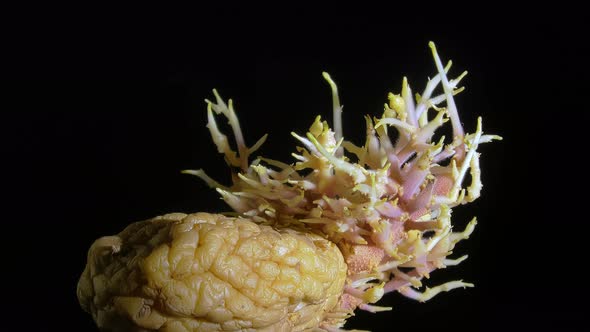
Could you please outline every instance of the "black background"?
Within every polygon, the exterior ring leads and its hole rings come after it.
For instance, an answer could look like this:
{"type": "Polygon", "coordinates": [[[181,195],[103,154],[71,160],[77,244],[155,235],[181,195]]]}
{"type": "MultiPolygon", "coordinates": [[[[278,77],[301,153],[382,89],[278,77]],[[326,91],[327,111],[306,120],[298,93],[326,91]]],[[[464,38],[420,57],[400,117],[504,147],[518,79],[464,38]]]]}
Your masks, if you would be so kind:
{"type": "Polygon", "coordinates": [[[316,7],[288,7],[248,7],[200,8],[170,12],[157,8],[136,7],[129,11],[117,8],[35,7],[18,9],[4,27],[3,52],[6,57],[2,77],[6,105],[2,113],[5,187],[8,214],[5,226],[5,270],[8,304],[12,309],[9,321],[40,331],[93,331],[93,321],[78,305],[75,290],[91,242],[100,236],[117,233],[129,223],[169,212],[227,211],[215,193],[195,178],[180,174],[181,169],[205,168],[212,177],[227,182],[227,170],[206,129],[205,98],[212,98],[211,88],[234,100],[247,142],[253,143],[266,132],[271,136],[260,152],[271,158],[289,161],[295,145],[290,131],[304,133],[317,114],[331,120],[331,94],[320,73],[327,70],[339,85],[344,111],[344,132],[351,140],[362,144],[365,114],[379,115],[388,91],[399,92],[404,74],[418,93],[435,70],[427,43],[435,40],[443,60],[454,60],[453,74],[467,70],[466,91],[456,99],[466,131],[473,132],[477,116],[483,116],[484,132],[502,135],[505,141],[481,146],[484,193],[476,203],[454,209],[454,221],[459,229],[475,214],[480,222],[473,236],[458,247],[457,254],[469,253],[470,258],[459,266],[435,272],[430,285],[457,278],[476,283],[476,288],[443,294],[422,305],[391,293],[382,303],[395,306],[393,311],[374,315],[360,312],[346,327],[384,331],[409,329],[471,331],[543,327],[574,331],[582,319],[582,307],[575,302],[585,291],[582,253],[584,208],[568,185],[582,182],[584,169],[578,144],[586,134],[575,125],[584,124],[585,64],[589,47],[585,43],[586,20],[569,7],[563,13],[551,8],[517,9],[501,5],[456,9],[434,6],[415,9],[377,7],[324,10],[316,7]]]}

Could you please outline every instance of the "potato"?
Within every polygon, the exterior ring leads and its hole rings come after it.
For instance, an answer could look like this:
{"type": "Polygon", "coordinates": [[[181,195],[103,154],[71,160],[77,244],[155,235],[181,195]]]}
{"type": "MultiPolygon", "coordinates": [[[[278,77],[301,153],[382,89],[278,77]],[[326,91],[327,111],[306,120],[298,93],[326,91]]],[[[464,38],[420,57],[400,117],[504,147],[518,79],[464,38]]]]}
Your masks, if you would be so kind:
{"type": "Polygon", "coordinates": [[[232,218],[217,214],[200,213],[190,214],[175,213],[132,224],[118,235],[100,238],[92,246],[88,254],[88,262],[78,285],[78,298],[84,309],[91,314],[102,331],[301,331],[318,326],[336,305],[343,290],[347,272],[342,254],[335,244],[316,234],[261,225],[244,218],[232,218]]]}

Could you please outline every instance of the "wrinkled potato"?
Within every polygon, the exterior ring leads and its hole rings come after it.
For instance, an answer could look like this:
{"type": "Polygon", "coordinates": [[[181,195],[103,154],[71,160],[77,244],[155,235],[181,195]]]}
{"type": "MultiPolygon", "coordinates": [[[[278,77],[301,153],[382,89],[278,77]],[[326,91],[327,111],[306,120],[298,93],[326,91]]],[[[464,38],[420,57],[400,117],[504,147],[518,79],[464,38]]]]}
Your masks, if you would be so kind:
{"type": "Polygon", "coordinates": [[[338,301],[344,287],[346,268],[343,257],[336,245],[316,234],[304,233],[289,229],[278,230],[240,218],[231,218],[216,214],[198,213],[189,215],[176,213],[132,224],[119,234],[98,239],[92,246],[88,255],[88,262],[78,285],[78,297],[84,309],[92,314],[100,329],[106,331],[164,331],[168,332],[209,331],[302,331],[318,326],[338,301]]]}

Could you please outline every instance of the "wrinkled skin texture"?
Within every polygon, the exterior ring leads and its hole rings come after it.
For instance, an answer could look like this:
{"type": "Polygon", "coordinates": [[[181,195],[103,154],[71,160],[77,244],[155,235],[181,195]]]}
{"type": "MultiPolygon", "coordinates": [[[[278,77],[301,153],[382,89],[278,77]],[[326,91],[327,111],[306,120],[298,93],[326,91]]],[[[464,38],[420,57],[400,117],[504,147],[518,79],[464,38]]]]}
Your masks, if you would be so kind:
{"type": "Polygon", "coordinates": [[[78,298],[84,309],[91,313],[101,331],[164,331],[168,332],[219,331],[300,331],[312,330],[330,317],[330,311],[336,307],[343,291],[347,270],[341,253],[335,244],[317,235],[289,229],[278,230],[240,218],[231,218],[215,214],[200,213],[187,215],[176,213],[132,224],[119,234],[98,239],[89,250],[88,262],[78,285],[78,298]]]}

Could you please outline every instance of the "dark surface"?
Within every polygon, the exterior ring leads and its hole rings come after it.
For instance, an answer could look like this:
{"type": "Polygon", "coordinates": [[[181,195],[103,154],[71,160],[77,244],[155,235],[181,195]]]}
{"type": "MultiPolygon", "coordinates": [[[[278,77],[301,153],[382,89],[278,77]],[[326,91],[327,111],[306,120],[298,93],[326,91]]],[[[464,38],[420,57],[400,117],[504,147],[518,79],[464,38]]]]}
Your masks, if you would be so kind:
{"type": "Polygon", "coordinates": [[[374,315],[360,312],[347,326],[377,331],[436,330],[469,331],[543,327],[570,330],[581,321],[581,308],[572,302],[585,289],[575,282],[583,273],[569,264],[581,253],[581,231],[570,214],[583,219],[582,206],[563,188],[581,168],[569,168],[577,154],[567,153],[586,132],[566,129],[588,117],[565,96],[580,96],[585,82],[582,60],[589,48],[578,39],[588,25],[566,13],[545,13],[549,19],[533,19],[531,13],[486,9],[444,20],[416,15],[417,21],[399,19],[404,15],[379,8],[313,16],[315,9],[279,10],[271,16],[255,10],[245,15],[244,9],[197,10],[185,19],[163,13],[148,15],[139,10],[125,15],[92,10],[69,16],[54,7],[49,16],[42,7],[12,25],[7,37],[9,59],[2,77],[9,106],[3,109],[9,203],[8,240],[7,266],[14,266],[9,291],[17,320],[34,318],[39,331],[94,331],[90,316],[79,308],[74,290],[85,263],[87,249],[96,237],[117,233],[130,223],[168,212],[227,211],[215,193],[195,178],[180,174],[179,170],[205,168],[213,178],[228,181],[225,164],[209,139],[203,98],[212,98],[211,88],[234,100],[248,143],[268,132],[271,136],[260,152],[272,158],[288,161],[296,143],[289,132],[304,133],[317,114],[331,120],[331,94],[320,73],[327,70],[339,85],[344,111],[344,134],[360,144],[364,131],[363,114],[379,115],[388,91],[399,92],[402,76],[407,75],[416,93],[422,90],[427,76],[436,73],[427,43],[435,40],[442,58],[454,60],[454,74],[470,70],[464,84],[468,89],[456,99],[466,131],[473,132],[477,116],[483,116],[484,132],[503,135],[505,141],[481,146],[484,193],[476,203],[453,210],[458,229],[475,214],[480,222],[472,238],[460,244],[456,254],[468,253],[471,258],[459,266],[434,273],[430,285],[457,278],[476,283],[476,288],[443,294],[422,305],[391,293],[384,302],[395,310],[374,315]]]}

